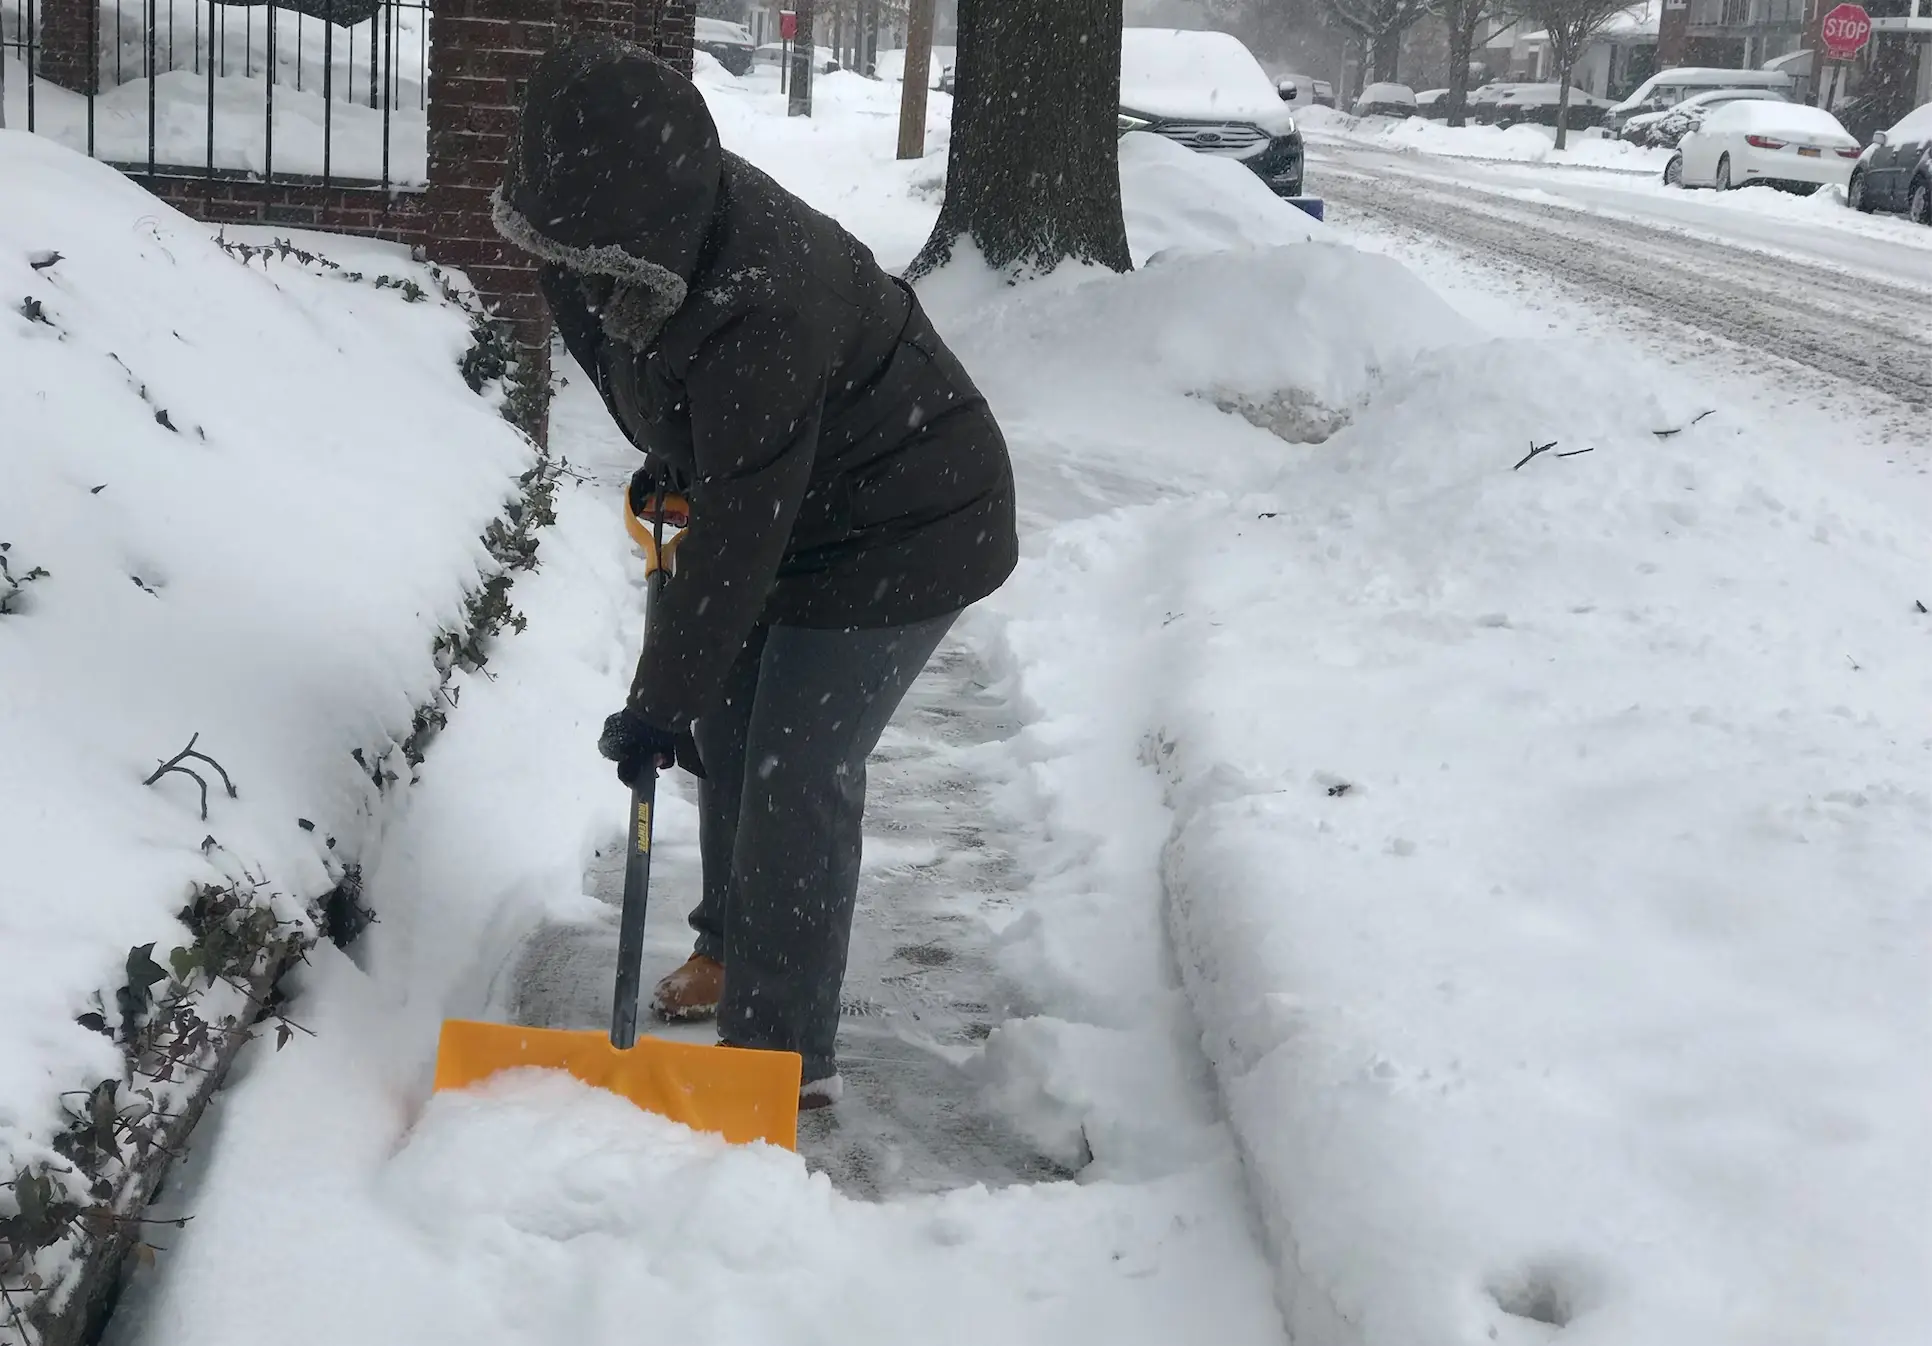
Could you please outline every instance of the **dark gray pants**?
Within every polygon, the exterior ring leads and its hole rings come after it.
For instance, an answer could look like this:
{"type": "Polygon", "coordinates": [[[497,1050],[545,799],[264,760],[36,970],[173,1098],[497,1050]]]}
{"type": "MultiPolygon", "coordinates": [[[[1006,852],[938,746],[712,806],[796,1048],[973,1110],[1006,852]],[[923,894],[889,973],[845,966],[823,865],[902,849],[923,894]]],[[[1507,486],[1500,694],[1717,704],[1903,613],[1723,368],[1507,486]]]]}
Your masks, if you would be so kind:
{"type": "Polygon", "coordinates": [[[701,902],[689,919],[697,933],[696,952],[724,963],[725,985],[718,1020],[720,1039],[733,1045],[800,1052],[805,1082],[835,1074],[840,995],[858,886],[868,757],[898,705],[958,615],[875,631],[763,627],[754,632],[727,675],[722,703],[696,724],[694,733],[707,774],[700,788],[701,902]]]}

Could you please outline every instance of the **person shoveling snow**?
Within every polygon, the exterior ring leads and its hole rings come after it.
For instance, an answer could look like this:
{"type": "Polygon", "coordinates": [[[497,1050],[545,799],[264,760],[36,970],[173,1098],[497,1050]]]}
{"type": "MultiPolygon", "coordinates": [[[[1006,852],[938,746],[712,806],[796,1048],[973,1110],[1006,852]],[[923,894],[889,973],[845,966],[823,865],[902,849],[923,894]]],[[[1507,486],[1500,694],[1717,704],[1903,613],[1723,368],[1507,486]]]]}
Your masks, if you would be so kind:
{"type": "Polygon", "coordinates": [[[547,54],[531,81],[495,221],[505,239],[542,262],[541,285],[566,346],[595,382],[616,424],[647,457],[631,499],[674,491],[688,498],[690,523],[653,616],[626,706],[607,719],[598,746],[628,786],[644,771],[680,765],[700,777],[702,883],[693,956],[656,986],[651,1007],[667,1020],[717,1016],[721,1043],[800,1054],[803,1107],[836,1101],[839,998],[858,883],[867,758],[900,701],[962,609],[996,589],[1018,563],[1013,474],[1002,432],[964,367],[938,337],[911,289],[879,267],[865,245],[723,148],[703,99],[691,84],[645,51],[613,39],[588,36],[547,54]]]}

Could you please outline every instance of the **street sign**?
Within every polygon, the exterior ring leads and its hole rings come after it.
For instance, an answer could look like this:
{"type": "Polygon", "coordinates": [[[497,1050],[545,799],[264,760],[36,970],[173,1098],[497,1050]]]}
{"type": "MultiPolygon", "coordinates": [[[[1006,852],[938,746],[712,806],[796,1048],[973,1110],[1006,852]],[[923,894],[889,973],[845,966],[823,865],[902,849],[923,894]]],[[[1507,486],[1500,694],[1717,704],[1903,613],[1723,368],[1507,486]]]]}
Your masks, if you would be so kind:
{"type": "Polygon", "coordinates": [[[797,37],[798,17],[795,11],[785,10],[780,12],[779,19],[779,31],[781,39],[789,42],[797,37]]]}
{"type": "Polygon", "coordinates": [[[1870,39],[1873,24],[1865,8],[1853,3],[1841,3],[1824,15],[1820,28],[1821,39],[1827,56],[1834,60],[1848,60],[1866,46],[1870,39]]]}

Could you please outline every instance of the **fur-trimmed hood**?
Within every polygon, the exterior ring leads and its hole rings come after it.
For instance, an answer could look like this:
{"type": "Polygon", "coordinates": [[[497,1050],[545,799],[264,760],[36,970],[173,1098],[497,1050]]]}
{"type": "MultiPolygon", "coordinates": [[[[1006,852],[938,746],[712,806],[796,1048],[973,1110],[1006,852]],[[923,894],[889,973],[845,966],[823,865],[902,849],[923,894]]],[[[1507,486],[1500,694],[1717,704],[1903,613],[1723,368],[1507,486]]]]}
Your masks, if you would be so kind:
{"type": "Polygon", "coordinates": [[[723,157],[715,125],[696,87],[641,48],[605,36],[579,37],[543,57],[530,80],[506,180],[493,199],[493,220],[500,234],[518,248],[575,276],[609,337],[636,349],[648,348],[685,300],[718,205],[723,157]]]}

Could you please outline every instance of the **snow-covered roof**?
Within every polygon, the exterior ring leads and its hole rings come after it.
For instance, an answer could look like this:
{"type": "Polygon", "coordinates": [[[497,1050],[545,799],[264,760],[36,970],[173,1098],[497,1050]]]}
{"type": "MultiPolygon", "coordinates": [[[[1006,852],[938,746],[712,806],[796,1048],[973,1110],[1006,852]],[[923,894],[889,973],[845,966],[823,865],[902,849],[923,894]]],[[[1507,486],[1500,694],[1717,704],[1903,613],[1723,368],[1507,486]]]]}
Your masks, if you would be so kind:
{"type": "Polygon", "coordinates": [[[1127,27],[1123,33],[1120,104],[1125,108],[1164,117],[1252,119],[1279,115],[1284,107],[1278,91],[1249,49],[1237,38],[1222,32],[1127,27]]]}

